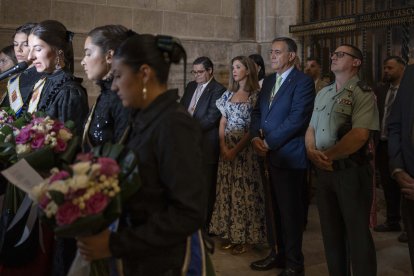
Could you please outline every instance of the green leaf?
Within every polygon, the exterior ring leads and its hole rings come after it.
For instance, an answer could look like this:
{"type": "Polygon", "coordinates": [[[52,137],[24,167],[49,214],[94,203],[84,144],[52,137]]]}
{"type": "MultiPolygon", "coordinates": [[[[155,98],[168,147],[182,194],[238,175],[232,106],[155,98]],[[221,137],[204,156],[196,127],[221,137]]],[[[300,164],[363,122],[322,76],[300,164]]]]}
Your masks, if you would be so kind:
{"type": "MultiPolygon", "coordinates": [[[[52,200],[58,205],[60,205],[64,203],[65,202],[65,198],[64,194],[58,191],[54,191],[52,190],[48,192],[51,197],[52,200]]],[[[61,184],[64,185],[66,184],[61,184]]]]}
{"type": "Polygon", "coordinates": [[[73,163],[74,159],[80,148],[80,144],[81,140],[79,136],[73,136],[71,140],[68,141],[67,147],[66,151],[61,153],[58,155],[58,159],[61,161],[65,164],[69,164],[73,163]]]}
{"type": "Polygon", "coordinates": [[[40,171],[48,171],[54,167],[56,166],[55,154],[51,147],[47,146],[43,148],[26,154],[18,155],[18,159],[26,159],[26,160],[35,170],[40,171]]]}
{"type": "Polygon", "coordinates": [[[75,127],[76,127],[74,122],[71,120],[69,120],[65,122],[64,125],[65,127],[73,131],[74,129],[75,131],[75,127]]]}

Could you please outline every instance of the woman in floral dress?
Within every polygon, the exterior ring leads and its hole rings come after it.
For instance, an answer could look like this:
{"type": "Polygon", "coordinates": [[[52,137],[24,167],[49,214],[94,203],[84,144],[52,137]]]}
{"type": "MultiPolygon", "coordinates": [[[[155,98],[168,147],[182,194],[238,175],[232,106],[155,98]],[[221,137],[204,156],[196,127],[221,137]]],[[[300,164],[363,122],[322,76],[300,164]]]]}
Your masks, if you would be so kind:
{"type": "Polygon", "coordinates": [[[261,243],[265,242],[265,221],[263,192],[258,162],[250,144],[249,127],[251,118],[250,114],[256,102],[259,88],[256,69],[252,60],[243,56],[239,56],[232,59],[232,78],[230,78],[229,88],[216,103],[222,114],[219,131],[220,145],[220,155],[218,172],[216,200],[209,231],[213,234],[219,235],[227,241],[221,248],[226,249],[232,249],[232,254],[240,254],[246,252],[248,245],[261,243]]]}

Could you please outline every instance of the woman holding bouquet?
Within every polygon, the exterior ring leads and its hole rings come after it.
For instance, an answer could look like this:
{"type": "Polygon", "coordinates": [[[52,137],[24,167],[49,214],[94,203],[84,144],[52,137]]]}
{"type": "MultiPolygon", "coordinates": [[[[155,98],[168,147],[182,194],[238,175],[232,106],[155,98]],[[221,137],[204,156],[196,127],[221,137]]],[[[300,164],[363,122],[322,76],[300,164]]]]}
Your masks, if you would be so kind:
{"type": "Polygon", "coordinates": [[[63,24],[54,20],[46,20],[36,25],[31,31],[28,41],[30,49],[29,55],[29,59],[39,73],[43,73],[43,77],[34,85],[28,108],[28,112],[44,111],[48,115],[63,122],[71,120],[75,123],[78,134],[81,135],[83,129],[83,125],[88,113],[88,104],[86,91],[81,85],[82,80],[73,76],[74,64],[73,49],[72,45],[73,33],[67,30],[63,24]]]}
{"type": "Polygon", "coordinates": [[[186,248],[188,237],[204,225],[207,187],[203,180],[198,176],[202,175],[201,162],[201,133],[197,124],[183,107],[177,103],[178,89],[168,90],[167,81],[171,63],[178,63],[186,54],[181,45],[173,38],[165,36],[136,35],[129,38],[116,50],[112,67],[114,77],[112,89],[117,92],[124,106],[134,108],[131,124],[132,129],[127,139],[127,146],[136,153],[139,163],[142,186],[125,205],[119,231],[113,234],[106,230],[94,236],[78,238],[78,247],[86,260],[94,260],[112,256],[123,259],[124,275],[182,275],[186,264],[186,248]]]}
{"type": "Polygon", "coordinates": [[[115,143],[119,141],[123,135],[127,126],[129,117],[129,110],[124,108],[120,99],[111,89],[112,81],[113,78],[110,72],[114,52],[123,41],[134,32],[120,25],[107,25],[98,27],[89,32],[84,45],[84,57],[81,63],[89,80],[95,81],[100,88],[101,92],[91,110],[85,125],[82,142],[83,149],[84,151],[95,146],[108,142],[115,143]]]}

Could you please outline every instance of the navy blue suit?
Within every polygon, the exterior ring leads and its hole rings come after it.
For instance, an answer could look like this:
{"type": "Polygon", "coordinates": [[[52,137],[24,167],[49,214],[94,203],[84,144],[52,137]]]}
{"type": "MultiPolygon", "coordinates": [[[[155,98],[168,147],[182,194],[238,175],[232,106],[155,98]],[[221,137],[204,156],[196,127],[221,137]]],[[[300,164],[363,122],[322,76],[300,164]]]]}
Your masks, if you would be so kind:
{"type": "Polygon", "coordinates": [[[315,87],[312,79],[300,71],[294,68],[286,78],[277,92],[270,106],[269,101],[271,92],[276,82],[276,74],[272,74],[265,78],[259,96],[258,103],[252,114],[252,122],[250,131],[253,138],[260,136],[258,130],[262,130],[269,149],[267,157],[269,163],[270,187],[272,195],[278,253],[280,257],[285,259],[287,268],[302,268],[304,263],[302,251],[302,237],[306,202],[305,189],[306,169],[308,165],[304,137],[311,117],[315,95],[315,87]]]}
{"type": "MultiPolygon", "coordinates": [[[[388,118],[388,149],[391,172],[398,168],[405,170],[410,176],[414,178],[414,120],[414,93],[413,89],[414,83],[414,65],[407,66],[396,97],[391,113],[388,118]]],[[[409,240],[409,246],[412,269],[414,273],[414,201],[403,198],[402,209],[405,213],[403,216],[405,221],[404,221],[409,240]]]]}

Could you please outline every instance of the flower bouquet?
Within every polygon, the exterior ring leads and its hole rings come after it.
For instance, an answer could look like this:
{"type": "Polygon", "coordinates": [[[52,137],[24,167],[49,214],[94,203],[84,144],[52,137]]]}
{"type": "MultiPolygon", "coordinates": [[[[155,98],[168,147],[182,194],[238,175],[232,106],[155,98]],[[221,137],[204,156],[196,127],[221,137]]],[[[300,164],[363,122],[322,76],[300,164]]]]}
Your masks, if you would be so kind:
{"type": "Polygon", "coordinates": [[[48,224],[52,226],[56,235],[60,237],[75,237],[85,235],[93,235],[105,229],[121,215],[121,202],[127,199],[140,188],[140,182],[135,155],[130,151],[126,151],[122,145],[107,145],[95,148],[93,153],[79,154],[75,163],[63,171],[54,169],[52,175],[45,181],[33,188],[31,196],[39,205],[41,216],[48,224]]]}

